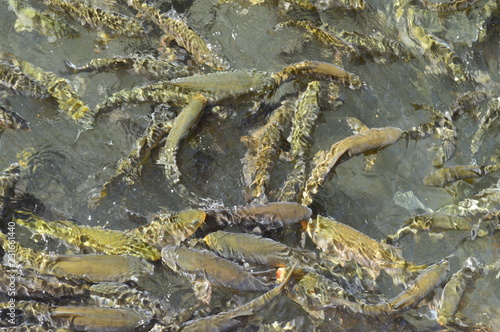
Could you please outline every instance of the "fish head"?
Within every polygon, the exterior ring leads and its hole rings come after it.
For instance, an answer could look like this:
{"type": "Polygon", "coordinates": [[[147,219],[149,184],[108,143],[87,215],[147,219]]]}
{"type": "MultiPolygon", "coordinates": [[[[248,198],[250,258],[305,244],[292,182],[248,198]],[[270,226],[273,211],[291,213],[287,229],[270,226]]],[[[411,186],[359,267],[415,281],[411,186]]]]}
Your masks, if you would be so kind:
{"type": "Polygon", "coordinates": [[[401,138],[404,132],[400,128],[394,127],[385,127],[384,129],[385,139],[384,146],[392,144],[401,138]]]}
{"type": "Polygon", "coordinates": [[[205,212],[201,210],[186,210],[188,211],[183,211],[178,214],[178,218],[184,222],[185,222],[188,227],[193,230],[194,230],[198,229],[205,220],[206,216],[205,212]]]}
{"type": "Polygon", "coordinates": [[[208,234],[203,238],[203,242],[205,242],[205,244],[213,250],[217,245],[217,240],[218,232],[213,232],[208,234]]]}
{"type": "MultiPolygon", "coordinates": [[[[340,236],[338,232],[338,223],[335,219],[327,217],[323,217],[318,215],[316,220],[311,219],[311,221],[308,226],[308,233],[316,247],[326,253],[330,252],[333,244],[338,240],[340,236]]],[[[348,231],[344,226],[344,231],[348,231]]]]}
{"type": "Polygon", "coordinates": [[[316,216],[318,217],[315,219],[311,218],[308,223],[307,226],[306,230],[310,237],[313,242],[314,243],[315,243],[318,248],[324,251],[326,250],[328,246],[325,234],[324,224],[322,223],[322,219],[324,219],[320,216],[316,216]]]}

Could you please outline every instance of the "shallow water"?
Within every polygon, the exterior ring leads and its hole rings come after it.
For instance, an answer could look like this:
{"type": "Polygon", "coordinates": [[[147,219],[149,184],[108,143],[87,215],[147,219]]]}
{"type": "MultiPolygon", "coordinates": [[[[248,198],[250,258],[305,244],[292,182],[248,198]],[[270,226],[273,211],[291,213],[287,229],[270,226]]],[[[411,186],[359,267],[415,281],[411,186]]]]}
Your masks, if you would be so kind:
{"type": "MultiPolygon", "coordinates": [[[[0,102],[9,102],[13,109],[30,122],[31,132],[5,131],[0,140],[0,170],[15,162],[24,165],[18,187],[34,195],[55,212],[84,224],[120,229],[136,227],[136,216],[147,216],[163,209],[178,211],[189,207],[188,203],[176,194],[165,180],[162,168],[149,162],[140,178],[132,187],[120,182],[110,188],[109,194],[96,209],[89,208],[89,203],[105,181],[114,174],[119,159],[127,156],[137,138],[142,135],[150,119],[150,105],[126,105],[99,118],[95,129],[80,132],[81,128],[57,110],[57,104],[19,96],[9,96],[0,102]]],[[[500,84],[498,57],[499,41],[494,17],[485,39],[477,42],[479,20],[475,17],[486,1],[479,1],[471,12],[462,12],[442,17],[416,8],[421,24],[447,42],[467,64],[467,69],[474,79],[456,83],[444,67],[420,55],[408,62],[380,63],[371,61],[361,64],[344,60],[344,68],[360,76],[367,86],[358,92],[342,86],[339,95],[344,104],[337,109],[324,101],[314,138],[313,154],[352,134],[346,122],[346,117],[356,117],[369,127],[395,126],[407,130],[429,121],[431,114],[423,110],[415,110],[411,104],[429,105],[439,109],[450,107],[459,93],[481,88],[492,89],[492,96],[499,97],[495,84],[483,84],[483,77],[500,84]]],[[[368,0],[365,9],[357,11],[333,9],[317,12],[296,8],[286,11],[284,5],[267,4],[250,6],[244,1],[216,6],[215,1],[196,0],[191,2],[173,1],[173,7],[185,17],[189,25],[206,39],[236,69],[253,69],[274,72],[289,64],[304,60],[333,61],[332,53],[299,28],[289,28],[273,31],[277,23],[292,19],[304,19],[326,23],[338,28],[368,33],[378,32],[392,39],[408,41],[402,24],[397,22],[392,2],[368,0]]],[[[394,233],[410,215],[424,211],[395,205],[394,198],[397,193],[410,191],[428,208],[433,210],[456,202],[496,183],[499,178],[498,173],[489,175],[471,184],[459,183],[454,197],[444,189],[424,186],[421,180],[433,170],[434,146],[439,146],[441,140],[432,137],[418,142],[401,140],[380,152],[373,168],[365,173],[363,157],[355,157],[335,168],[335,175],[321,188],[313,206],[316,211],[335,218],[378,240],[394,233]]],[[[241,160],[246,150],[240,138],[262,123],[248,115],[254,101],[224,102],[221,114],[206,111],[197,126],[182,144],[177,159],[185,186],[198,195],[220,201],[226,206],[244,204],[241,160]]],[[[94,52],[95,32],[71,22],[81,34],[80,38],[50,41],[34,32],[18,32],[14,30],[15,15],[5,1],[0,3],[0,51],[13,53],[20,58],[70,80],[84,101],[92,108],[114,91],[143,84],[148,81],[127,72],[70,75],[65,70],[64,59],[80,65],[91,59],[140,52],[146,53],[158,46],[158,32],[155,28],[143,39],[117,38],[98,54],[94,52]]],[[[433,263],[453,253],[450,275],[459,269],[467,257],[474,256],[487,265],[498,259],[500,238],[498,232],[494,236],[456,247],[467,234],[463,232],[448,232],[439,240],[425,234],[405,238],[398,243],[406,259],[418,264],[433,263]]],[[[465,115],[458,122],[458,143],[456,156],[445,165],[472,164],[486,165],[499,160],[498,121],[492,126],[474,159],[470,152],[470,141],[478,126],[480,116],[465,115]]],[[[500,330],[498,289],[500,284],[493,271],[479,281],[464,312],[473,322],[490,324],[494,330],[500,330]]],[[[404,314],[405,321],[398,319],[355,319],[348,315],[343,320],[336,311],[329,318],[338,329],[374,329],[437,330],[439,325],[429,318],[417,319],[404,314]]],[[[168,271],[163,271],[143,283],[161,294],[188,302],[192,294],[188,285],[168,271]],[[180,286],[184,294],[173,290],[180,286]]],[[[284,320],[307,315],[290,301],[284,299],[273,305],[274,315],[265,316],[265,321],[284,320]]],[[[291,167],[281,160],[273,173],[273,179],[284,179],[291,167]]],[[[293,99],[300,85],[287,84],[281,93],[293,99]]],[[[380,290],[387,294],[396,294],[401,290],[384,281],[380,290]]],[[[483,115],[487,108],[484,101],[477,110],[483,115]]],[[[167,0],[161,7],[169,10],[172,6],[167,0]]],[[[329,322],[320,328],[328,331],[329,322]]]]}

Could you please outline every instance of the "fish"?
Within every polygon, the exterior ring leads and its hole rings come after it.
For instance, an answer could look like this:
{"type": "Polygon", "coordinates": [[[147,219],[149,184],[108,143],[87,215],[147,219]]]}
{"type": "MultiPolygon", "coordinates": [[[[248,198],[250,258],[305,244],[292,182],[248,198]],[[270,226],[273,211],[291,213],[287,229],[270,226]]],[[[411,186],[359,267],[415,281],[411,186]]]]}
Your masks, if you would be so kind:
{"type": "Polygon", "coordinates": [[[410,37],[412,39],[423,49],[426,56],[431,59],[437,59],[438,62],[443,64],[452,78],[457,82],[462,82],[467,80],[469,76],[467,72],[463,61],[450,45],[419,24],[418,16],[414,9],[410,8],[407,8],[407,30],[410,37]]]}
{"type": "Polygon", "coordinates": [[[279,84],[300,78],[302,79],[306,78],[314,80],[329,80],[341,85],[347,86],[353,89],[361,89],[364,85],[360,78],[356,74],[351,73],[340,67],[330,63],[317,61],[302,61],[285,67],[280,72],[273,74],[277,83],[279,84]]]}
{"type": "Polygon", "coordinates": [[[420,273],[417,278],[411,281],[404,291],[389,301],[389,304],[396,310],[404,310],[415,306],[431,292],[437,287],[438,287],[446,280],[447,274],[449,271],[449,263],[447,259],[444,259],[437,263],[429,266],[420,273]]]}
{"type": "Polygon", "coordinates": [[[321,151],[315,161],[315,165],[311,172],[311,174],[307,180],[304,189],[301,201],[302,204],[308,206],[313,202],[312,195],[317,193],[319,188],[326,180],[328,175],[337,164],[359,154],[375,151],[377,151],[396,142],[402,137],[403,133],[401,129],[395,127],[369,128],[365,126],[357,134],[348,137],[332,145],[329,151],[321,151]]]}
{"type": "Polygon", "coordinates": [[[130,308],[111,308],[82,306],[58,306],[51,309],[50,316],[57,326],[70,329],[74,331],[106,331],[110,332],[133,331],[139,330],[148,325],[152,318],[151,313],[146,311],[130,308]]]}
{"type": "Polygon", "coordinates": [[[453,274],[444,287],[439,304],[436,310],[437,314],[437,322],[441,325],[447,325],[452,322],[456,314],[467,305],[468,301],[467,294],[472,292],[474,290],[476,281],[485,276],[484,270],[479,263],[474,257],[469,257],[462,268],[454,274],[453,274]]]}
{"type": "Polygon", "coordinates": [[[98,307],[127,308],[135,308],[147,312],[151,312],[154,318],[160,320],[164,324],[171,324],[176,316],[174,309],[166,298],[156,295],[148,291],[139,289],[123,283],[115,282],[99,282],[88,287],[89,295],[98,307]]]}
{"type": "Polygon", "coordinates": [[[20,130],[25,131],[29,131],[30,129],[28,121],[23,118],[17,113],[1,105],[0,106],[0,137],[2,132],[6,129],[20,130]]]}
{"type": "Polygon", "coordinates": [[[265,229],[275,229],[296,224],[303,220],[308,220],[312,213],[311,209],[301,204],[290,202],[271,202],[264,204],[256,204],[242,205],[224,209],[218,209],[206,212],[207,214],[216,219],[217,223],[227,226],[232,225],[238,225],[249,228],[261,227],[265,229]]]}
{"type": "MultiPolygon", "coordinates": [[[[175,160],[179,144],[187,135],[189,131],[198,121],[203,112],[203,109],[208,99],[200,95],[192,99],[189,103],[177,116],[174,121],[166,139],[165,144],[160,153],[157,163],[167,168],[170,165],[175,165],[177,164],[175,160]]],[[[168,169],[167,172],[167,178],[173,182],[174,184],[179,182],[179,171],[172,170],[168,169]]]]}
{"type": "Polygon", "coordinates": [[[179,16],[174,10],[170,12],[170,17],[161,12],[160,10],[140,0],[128,0],[128,4],[136,10],[143,18],[152,22],[162,30],[168,38],[175,41],[179,46],[183,48],[198,62],[206,65],[216,70],[228,70],[230,66],[223,57],[215,53],[207,42],[195,31],[188,26],[179,16]]]}
{"type": "Polygon", "coordinates": [[[75,300],[88,298],[90,294],[89,284],[78,279],[72,280],[62,278],[58,278],[52,275],[39,273],[39,272],[28,267],[22,269],[21,271],[4,267],[0,264],[0,292],[8,294],[11,283],[10,277],[15,273],[16,279],[14,291],[17,299],[37,300],[41,301],[52,300],[57,300],[70,298],[75,300]]]}
{"type": "Polygon", "coordinates": [[[420,301],[428,296],[433,290],[441,285],[446,279],[449,269],[449,262],[445,259],[435,264],[431,265],[421,272],[418,277],[411,281],[403,292],[386,302],[375,304],[369,304],[347,301],[343,301],[343,304],[352,311],[356,313],[361,313],[365,315],[379,316],[380,315],[397,315],[416,306],[420,301]]]}
{"type": "Polygon", "coordinates": [[[326,307],[333,307],[343,305],[348,297],[348,293],[336,282],[329,279],[324,276],[313,271],[308,270],[297,280],[287,293],[288,297],[298,304],[313,318],[313,322],[323,322],[325,317],[323,309],[326,307]]]}
{"type": "Polygon", "coordinates": [[[163,59],[159,59],[150,55],[145,55],[141,56],[117,56],[110,58],[105,58],[93,59],[88,63],[82,66],[77,66],[66,60],[65,65],[71,72],[75,74],[83,72],[107,72],[113,70],[131,70],[138,75],[145,76],[150,79],[161,80],[165,80],[185,76],[189,76],[193,74],[193,68],[176,61],[168,61],[163,59]]]}
{"type": "Polygon", "coordinates": [[[67,220],[47,221],[40,217],[30,212],[16,210],[12,220],[18,224],[26,227],[36,234],[43,236],[47,235],[62,242],[78,252],[89,253],[99,253],[111,255],[129,255],[143,258],[148,261],[155,261],[161,259],[161,252],[143,239],[129,236],[121,231],[101,228],[97,227],[79,226],[67,220]]]}
{"type": "Polygon", "coordinates": [[[282,105],[273,111],[264,125],[252,131],[249,136],[243,136],[241,140],[247,148],[245,155],[241,160],[243,164],[243,176],[245,183],[244,195],[247,202],[252,203],[266,203],[268,199],[266,193],[266,189],[271,179],[271,174],[277,161],[281,151],[279,146],[283,131],[287,126],[292,116],[294,109],[289,102],[285,101],[280,104],[282,105]]]}
{"type": "Polygon", "coordinates": [[[253,264],[259,264],[274,268],[290,266],[297,264],[297,267],[305,266],[312,264],[316,259],[315,253],[307,250],[292,248],[286,245],[268,238],[257,235],[245,233],[234,233],[222,231],[218,231],[207,234],[203,239],[210,249],[225,258],[253,264]]]}
{"type": "Polygon", "coordinates": [[[137,280],[141,277],[149,275],[153,273],[154,267],[152,264],[141,258],[133,256],[117,255],[98,255],[89,254],[85,255],[57,255],[50,257],[41,270],[41,272],[51,274],[61,278],[78,278],[92,283],[109,281],[124,282],[132,280],[137,280]]]}
{"type": "Polygon", "coordinates": [[[183,241],[187,239],[194,234],[199,227],[204,223],[206,216],[206,212],[199,210],[187,210],[175,213],[166,213],[156,214],[148,225],[142,226],[131,230],[125,231],[125,234],[133,238],[139,238],[143,239],[160,250],[165,246],[174,245],[178,245],[183,241]]]}
{"type": "Polygon", "coordinates": [[[273,74],[265,71],[238,69],[240,70],[219,71],[211,73],[194,75],[187,77],[183,77],[164,82],[166,86],[171,86],[198,91],[210,100],[211,103],[221,102],[220,101],[238,98],[246,95],[251,96],[262,95],[273,91],[278,87],[278,83],[273,76],[273,74]]]}
{"type": "Polygon", "coordinates": [[[315,219],[312,219],[308,222],[306,230],[309,236],[318,249],[339,260],[343,265],[346,262],[353,261],[364,267],[372,279],[376,279],[381,270],[385,270],[390,275],[391,275],[396,283],[404,283],[410,274],[426,268],[426,265],[415,265],[406,261],[403,257],[401,249],[384,243],[379,242],[349,226],[332,219],[318,215],[315,219]]]}
{"type": "Polygon", "coordinates": [[[14,0],[8,0],[11,11],[12,9],[18,18],[14,24],[14,28],[17,32],[28,31],[35,31],[39,34],[48,37],[49,42],[53,42],[58,38],[74,38],[80,35],[78,31],[73,27],[56,16],[44,13],[28,5],[26,1],[14,0]]]}
{"type": "Polygon", "coordinates": [[[307,159],[310,151],[313,133],[320,110],[318,98],[320,90],[320,85],[319,81],[313,81],[308,83],[306,90],[300,95],[295,104],[295,110],[292,121],[292,128],[288,140],[290,143],[290,150],[287,157],[293,162],[293,169],[287,177],[280,190],[277,201],[287,202],[297,202],[301,196],[306,179],[305,175],[308,170],[307,163],[307,159]]]}
{"type": "Polygon", "coordinates": [[[409,4],[425,9],[436,12],[441,13],[445,13],[447,14],[467,10],[472,6],[480,0],[453,0],[446,2],[434,2],[426,0],[410,0],[409,4]]]}
{"type": "Polygon", "coordinates": [[[408,219],[400,229],[393,235],[388,236],[385,242],[390,244],[408,234],[415,233],[421,231],[427,231],[431,233],[439,233],[452,230],[465,231],[471,231],[471,226],[468,220],[463,217],[441,212],[435,212],[431,213],[417,215],[408,219]]]}
{"type": "Polygon", "coordinates": [[[0,198],[2,198],[2,203],[1,201],[0,207],[4,208],[4,204],[7,204],[10,199],[14,197],[14,189],[20,175],[20,167],[18,163],[11,163],[6,169],[0,172],[0,198]]]}
{"type": "MultiPolygon", "coordinates": [[[[50,95],[46,87],[42,85],[39,81],[23,72],[20,68],[4,60],[0,59],[0,89],[5,90],[14,94],[19,95],[28,96],[41,99],[47,99],[50,95]]],[[[2,53],[0,53],[0,58],[2,57],[2,53]]]]}
{"type": "Polygon", "coordinates": [[[470,197],[464,199],[456,204],[448,205],[441,208],[437,211],[453,214],[461,216],[471,216],[480,213],[488,213],[491,211],[498,210],[500,207],[500,180],[490,187],[482,190],[478,193],[470,197]]]}
{"type": "Polygon", "coordinates": [[[161,149],[158,157],[156,163],[164,167],[165,175],[170,184],[172,184],[181,195],[187,197],[194,195],[186,188],[180,182],[180,172],[177,166],[176,156],[180,143],[187,135],[189,131],[197,122],[203,112],[207,99],[201,95],[199,95],[192,99],[182,110],[174,120],[172,127],[166,138],[164,146],[161,149]]]}
{"type": "Polygon", "coordinates": [[[478,130],[474,134],[471,141],[471,151],[474,156],[479,150],[483,142],[484,136],[491,127],[495,122],[497,120],[500,113],[500,98],[492,98],[488,104],[486,112],[483,117],[482,117],[478,126],[478,130]]]}
{"type": "Polygon", "coordinates": [[[313,81],[308,83],[306,90],[300,95],[295,104],[295,112],[292,121],[292,129],[288,140],[290,143],[290,159],[295,160],[304,158],[307,154],[311,146],[312,136],[317,119],[320,112],[318,97],[320,90],[320,81],[313,81]]]}
{"type": "Polygon", "coordinates": [[[43,274],[48,274],[60,278],[76,278],[90,282],[113,281],[125,282],[131,280],[136,280],[140,277],[147,275],[152,274],[154,267],[142,258],[130,256],[118,255],[62,255],[48,254],[36,251],[30,248],[22,246],[17,242],[8,238],[3,232],[0,236],[0,245],[8,251],[10,245],[16,248],[16,259],[12,260],[10,256],[4,257],[5,264],[11,266],[10,262],[15,262],[34,269],[43,274]]]}
{"type": "Polygon", "coordinates": [[[152,159],[152,151],[160,145],[171,129],[174,121],[166,117],[164,120],[162,115],[158,116],[154,116],[148,125],[143,136],[137,139],[128,157],[121,159],[118,163],[117,169],[114,175],[104,183],[98,195],[92,197],[89,203],[90,208],[94,208],[101,204],[103,198],[107,196],[109,188],[120,179],[129,185],[134,184],[136,180],[141,174],[144,166],[148,160],[152,159]]]}
{"type": "Polygon", "coordinates": [[[212,285],[229,289],[247,292],[256,292],[269,290],[269,286],[265,284],[239,265],[219,256],[211,251],[195,249],[179,246],[168,246],[162,249],[162,260],[169,268],[185,277],[192,282],[195,293],[200,300],[206,304],[210,303],[212,285]]]}
{"type": "Polygon", "coordinates": [[[145,36],[146,32],[141,22],[134,18],[117,12],[109,11],[99,8],[78,0],[44,0],[44,2],[50,9],[79,22],[83,25],[95,29],[104,31],[110,34],[131,37],[138,37],[145,36]]]}
{"type": "Polygon", "coordinates": [[[460,180],[465,180],[469,179],[482,177],[493,172],[500,170],[500,164],[493,165],[484,166],[468,165],[460,165],[449,167],[441,168],[434,171],[428,175],[424,178],[423,183],[428,186],[443,187],[453,182],[460,180]]]}
{"type": "Polygon", "coordinates": [[[90,109],[80,98],[74,90],[69,81],[51,72],[46,71],[26,61],[20,59],[9,53],[0,53],[0,55],[4,60],[18,67],[24,73],[28,74],[37,80],[41,85],[45,87],[50,96],[57,100],[60,109],[66,112],[72,119],[81,124],[87,126],[89,125],[89,119],[86,117],[91,113],[90,109]]]}
{"type": "Polygon", "coordinates": [[[393,62],[398,59],[402,59],[407,62],[416,57],[413,51],[407,46],[399,41],[388,38],[378,31],[368,35],[357,31],[347,31],[336,28],[332,26],[329,26],[324,29],[329,33],[333,33],[343,39],[350,45],[356,49],[357,54],[354,58],[355,60],[360,61],[372,60],[379,63],[393,62]]]}
{"type": "Polygon", "coordinates": [[[350,11],[353,10],[363,10],[365,7],[365,0],[336,0],[334,1],[330,0],[327,1],[316,1],[315,3],[319,11],[325,11],[330,9],[337,10],[342,10],[342,12],[346,10],[350,11]]]}
{"type": "MultiPolygon", "coordinates": [[[[220,0],[217,2],[217,6],[218,5],[226,4],[236,2],[242,3],[241,2],[247,3],[248,1],[250,5],[258,5],[262,4],[266,2],[271,2],[274,6],[276,2],[279,5],[281,5],[281,0],[276,1],[272,0],[271,1],[265,0],[220,0]]],[[[316,10],[316,8],[314,4],[309,0],[292,0],[288,1],[283,1],[285,7],[289,6],[290,4],[299,6],[301,8],[305,10],[316,10]]]]}
{"type": "Polygon", "coordinates": [[[174,86],[168,83],[158,82],[135,87],[129,90],[127,88],[114,93],[96,106],[91,114],[94,120],[100,116],[101,114],[110,112],[125,103],[134,103],[136,104],[149,102],[152,103],[162,103],[177,106],[186,106],[195,96],[199,95],[199,91],[178,86],[174,86]]]}
{"type": "Polygon", "coordinates": [[[319,42],[329,48],[334,52],[335,57],[343,54],[356,56],[359,52],[351,45],[346,41],[334,33],[330,33],[326,31],[321,27],[315,26],[312,21],[300,20],[301,21],[289,20],[291,21],[280,22],[274,29],[280,29],[284,27],[299,27],[306,30],[309,33],[319,42]]]}
{"type": "Polygon", "coordinates": [[[214,315],[190,321],[183,324],[180,328],[184,332],[188,331],[199,332],[203,331],[210,332],[228,331],[232,330],[242,323],[241,319],[251,316],[260,311],[268,304],[284,292],[289,284],[293,271],[293,267],[290,273],[284,277],[282,283],[260,296],[249,302],[234,309],[214,315]]]}

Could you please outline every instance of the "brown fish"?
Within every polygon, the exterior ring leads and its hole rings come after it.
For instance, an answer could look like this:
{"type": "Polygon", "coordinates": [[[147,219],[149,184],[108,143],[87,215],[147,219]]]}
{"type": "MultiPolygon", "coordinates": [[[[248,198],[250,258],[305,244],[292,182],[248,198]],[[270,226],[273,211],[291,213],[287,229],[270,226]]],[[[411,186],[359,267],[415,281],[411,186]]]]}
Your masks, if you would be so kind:
{"type": "Polygon", "coordinates": [[[377,278],[381,270],[385,270],[394,278],[397,283],[404,282],[409,273],[420,270],[426,266],[417,266],[405,261],[402,255],[401,249],[387,244],[381,243],[347,225],[338,222],[333,219],[323,217],[318,215],[316,219],[311,219],[307,226],[307,231],[312,240],[320,250],[333,256],[343,262],[354,261],[367,269],[367,271],[373,279],[377,278]]]}
{"type": "Polygon", "coordinates": [[[105,308],[95,307],[73,306],[59,306],[51,310],[51,317],[58,326],[68,328],[74,331],[101,331],[114,332],[135,331],[152,319],[152,315],[148,312],[129,308],[105,308]]]}
{"type": "Polygon", "coordinates": [[[129,230],[125,232],[128,236],[141,238],[145,240],[150,244],[160,249],[169,245],[178,245],[195,233],[195,232],[205,220],[206,214],[204,211],[198,210],[188,210],[170,214],[157,214],[149,224],[135,229],[129,230]]]}
{"type": "Polygon", "coordinates": [[[273,203],[243,205],[225,209],[216,210],[209,213],[213,214],[219,224],[228,225],[240,225],[246,228],[250,228],[261,227],[265,229],[274,229],[295,224],[303,220],[307,220],[311,216],[312,212],[308,207],[297,203],[289,202],[271,202],[273,203]]]}
{"type": "Polygon", "coordinates": [[[307,206],[313,202],[312,195],[317,193],[319,188],[326,180],[328,175],[337,164],[341,162],[341,158],[346,158],[344,161],[354,156],[364,153],[379,150],[398,141],[403,134],[402,130],[396,127],[370,128],[364,127],[357,134],[348,137],[332,145],[329,151],[325,151],[320,154],[316,160],[314,169],[312,171],[310,176],[306,182],[301,203],[307,206]]]}
{"type": "Polygon", "coordinates": [[[194,249],[178,246],[170,246],[163,248],[162,253],[163,262],[174,271],[189,279],[194,285],[194,290],[200,300],[209,303],[211,296],[211,285],[242,291],[252,292],[259,291],[268,291],[269,287],[239,265],[217,255],[211,251],[194,249]]]}
{"type": "Polygon", "coordinates": [[[268,238],[252,234],[244,233],[234,233],[222,231],[218,231],[208,234],[204,239],[205,243],[214,251],[223,257],[233,260],[237,260],[254,264],[262,264],[271,267],[282,267],[294,265],[300,261],[311,262],[316,259],[314,252],[306,250],[302,250],[289,247],[286,245],[268,238]]]}
{"type": "Polygon", "coordinates": [[[97,282],[110,281],[123,282],[131,280],[137,280],[139,277],[152,274],[154,269],[153,265],[141,258],[132,256],[114,255],[96,255],[91,254],[87,255],[58,255],[51,258],[42,272],[53,274],[58,277],[73,278],[77,278],[91,282],[97,282]]]}
{"type": "Polygon", "coordinates": [[[437,309],[437,322],[441,325],[446,325],[451,322],[458,311],[466,306],[468,302],[467,293],[470,293],[474,290],[477,279],[484,277],[485,273],[483,269],[475,258],[469,257],[466,261],[462,269],[455,273],[446,284],[443,289],[440,303],[437,309]]]}
{"type": "Polygon", "coordinates": [[[482,166],[470,165],[459,165],[451,167],[437,169],[425,177],[423,181],[424,185],[430,186],[443,187],[450,183],[460,180],[465,180],[469,179],[482,177],[490,173],[500,170],[500,164],[495,165],[482,166]]]}
{"type": "Polygon", "coordinates": [[[381,315],[395,315],[405,311],[415,306],[423,299],[429,295],[432,291],[443,283],[449,270],[449,264],[446,259],[438,263],[434,264],[423,270],[417,278],[411,281],[406,289],[398,295],[387,302],[376,304],[368,304],[345,301],[341,303],[353,311],[367,315],[372,315],[376,316],[381,315]]]}

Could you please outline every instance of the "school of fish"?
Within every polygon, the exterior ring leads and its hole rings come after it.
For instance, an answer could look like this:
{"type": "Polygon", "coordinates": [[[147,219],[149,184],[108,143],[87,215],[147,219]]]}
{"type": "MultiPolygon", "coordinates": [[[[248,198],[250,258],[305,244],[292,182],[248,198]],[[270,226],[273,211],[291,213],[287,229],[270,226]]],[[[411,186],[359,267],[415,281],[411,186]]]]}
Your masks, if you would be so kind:
{"type": "Polygon", "coordinates": [[[497,60],[489,53],[498,51],[499,0],[391,0],[248,0],[181,1],[112,0],[2,0],[1,28],[17,43],[0,38],[0,152],[0,187],[0,331],[338,331],[368,330],[435,331],[494,331],[500,327],[494,304],[499,297],[482,289],[500,284],[500,244],[500,81],[497,60]],[[396,115],[382,109],[390,101],[404,106],[396,115]],[[229,37],[210,28],[222,24],[233,28],[229,37]],[[251,30],[259,41],[247,47],[243,38],[251,30]],[[42,143],[47,132],[58,142],[53,146],[42,143]],[[250,49],[254,65],[238,58],[250,49]],[[454,30],[466,20],[466,38],[454,30]],[[402,74],[391,78],[390,66],[400,66],[402,74]],[[201,23],[195,8],[212,18],[201,23]],[[396,92],[404,82],[407,95],[396,92]],[[260,13],[270,21],[257,23],[260,13]],[[112,138],[117,127],[122,138],[112,138]]]}

